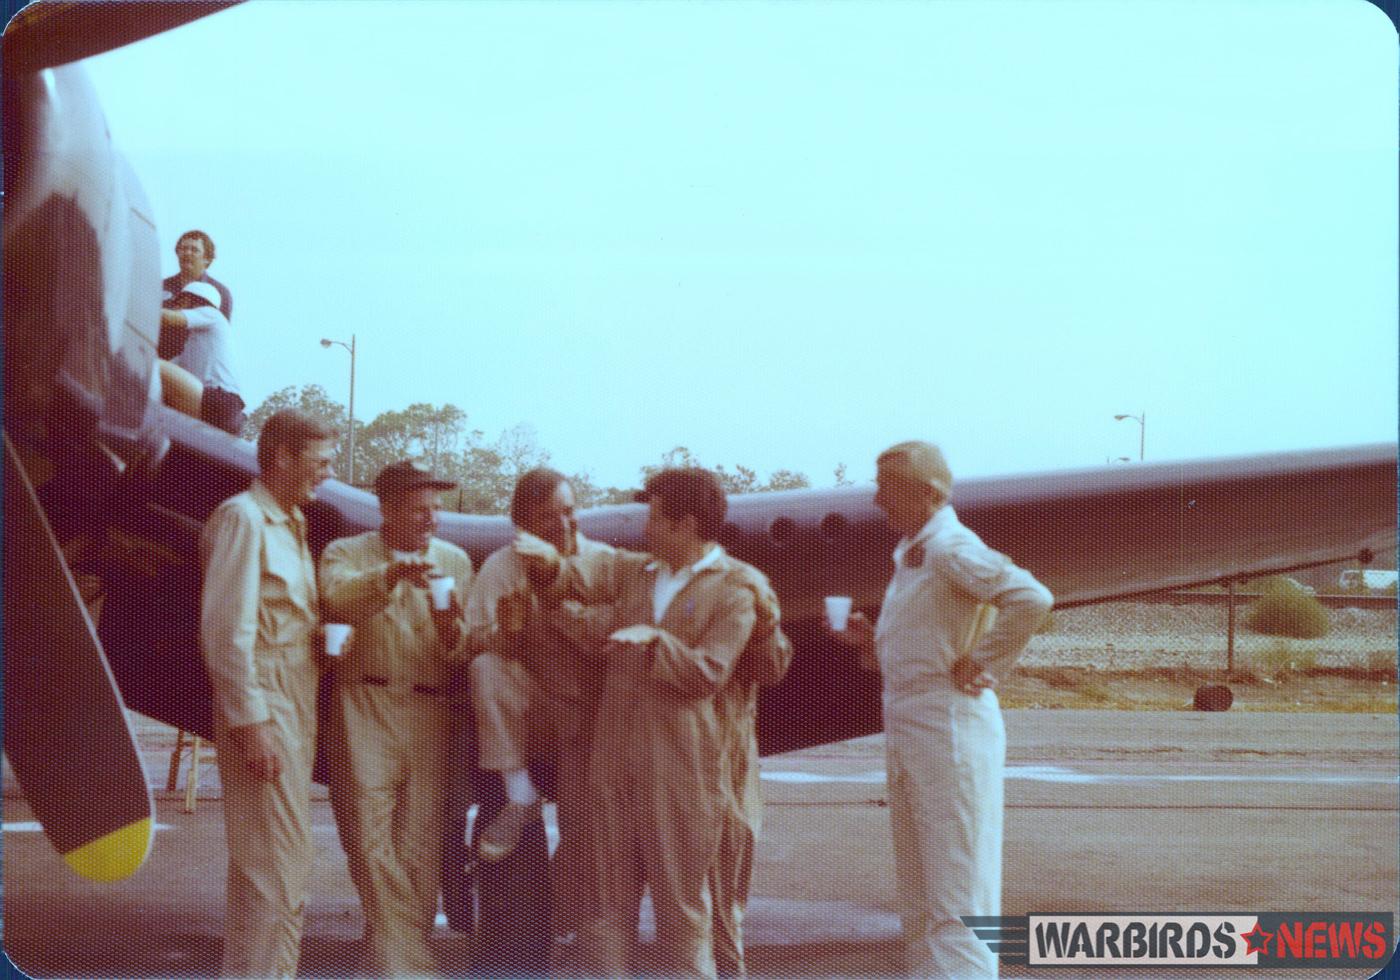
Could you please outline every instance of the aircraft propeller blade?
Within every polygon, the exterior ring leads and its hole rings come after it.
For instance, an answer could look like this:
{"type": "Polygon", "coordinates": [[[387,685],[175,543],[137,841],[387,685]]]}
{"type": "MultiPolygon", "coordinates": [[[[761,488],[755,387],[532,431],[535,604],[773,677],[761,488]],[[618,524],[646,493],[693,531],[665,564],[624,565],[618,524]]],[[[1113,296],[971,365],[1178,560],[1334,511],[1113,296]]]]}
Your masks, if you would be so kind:
{"type": "Polygon", "coordinates": [[[129,721],[91,619],[14,445],[4,436],[3,559],[4,750],[25,797],[51,843],[75,872],[94,881],[112,881],[130,876],[143,863],[150,849],[154,824],[152,796],[129,721]]]}

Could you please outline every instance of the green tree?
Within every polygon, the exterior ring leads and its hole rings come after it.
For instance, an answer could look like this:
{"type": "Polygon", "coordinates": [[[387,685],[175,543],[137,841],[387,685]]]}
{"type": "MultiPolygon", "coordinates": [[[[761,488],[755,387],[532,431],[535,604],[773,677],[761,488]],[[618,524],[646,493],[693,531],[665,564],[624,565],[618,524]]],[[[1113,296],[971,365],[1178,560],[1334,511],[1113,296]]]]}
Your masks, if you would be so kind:
{"type": "MultiPolygon", "coordinates": [[[[339,433],[336,458],[332,463],[339,474],[347,472],[349,437],[346,406],[331,399],[323,387],[314,383],[299,387],[287,386],[270,395],[249,414],[243,437],[256,442],[267,419],[277,411],[290,408],[298,409],[320,422],[333,428],[339,433]]],[[[362,426],[356,425],[357,439],[361,437],[362,426]]],[[[361,455],[357,444],[357,458],[361,455]]]]}
{"type": "Polygon", "coordinates": [[[806,475],[800,472],[780,468],[772,473],[767,484],[760,489],[767,491],[803,489],[811,488],[811,481],[806,475]]]}
{"type": "Polygon", "coordinates": [[[850,480],[847,475],[847,464],[841,462],[836,465],[834,472],[835,484],[837,487],[853,485],[853,481],[850,480]]]}
{"type": "Polygon", "coordinates": [[[705,466],[687,447],[677,446],[663,455],[660,464],[641,466],[642,483],[663,469],[686,467],[692,467],[712,469],[719,478],[722,487],[727,494],[738,494],[811,487],[811,480],[801,472],[785,469],[775,470],[766,483],[760,483],[756,470],[736,463],[733,473],[721,465],[713,468],[705,466]]]}
{"type": "Polygon", "coordinates": [[[550,454],[538,444],[536,431],[529,424],[519,423],[503,432],[493,444],[484,443],[484,434],[478,430],[470,433],[467,446],[461,455],[461,509],[468,513],[502,514],[508,512],[510,499],[515,483],[525,471],[549,463],[550,454]]]}
{"type": "Polygon", "coordinates": [[[465,429],[467,413],[453,404],[435,406],[429,403],[416,403],[403,410],[379,413],[357,436],[356,469],[368,481],[386,465],[405,458],[415,459],[445,478],[459,480],[462,476],[462,453],[467,444],[465,429]]]}
{"type": "Polygon", "coordinates": [[[715,468],[723,488],[726,494],[738,494],[755,492],[766,488],[759,485],[756,470],[736,464],[735,471],[732,475],[722,465],[715,468]]]}
{"type": "Polygon", "coordinates": [[[589,473],[585,471],[570,476],[569,481],[574,492],[576,504],[579,509],[632,502],[635,490],[615,487],[603,487],[594,482],[589,473]]]}

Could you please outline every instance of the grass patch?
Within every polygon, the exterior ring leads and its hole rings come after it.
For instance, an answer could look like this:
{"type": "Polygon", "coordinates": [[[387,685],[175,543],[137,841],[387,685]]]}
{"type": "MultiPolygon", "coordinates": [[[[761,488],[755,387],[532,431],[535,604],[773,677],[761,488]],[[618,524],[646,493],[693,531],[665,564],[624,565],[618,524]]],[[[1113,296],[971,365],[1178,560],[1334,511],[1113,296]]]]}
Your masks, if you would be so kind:
{"type": "Polygon", "coordinates": [[[1197,686],[1228,682],[1236,694],[1235,711],[1395,712],[1398,705],[1394,666],[1373,669],[1369,666],[1322,667],[1310,662],[1311,654],[1278,644],[1278,676],[1267,674],[1261,666],[1245,667],[1226,677],[1222,671],[1195,667],[1157,667],[1138,670],[1108,670],[1080,667],[1021,667],[1007,677],[997,692],[1004,708],[1122,710],[1190,710],[1197,686]]]}
{"type": "Polygon", "coordinates": [[[1253,654],[1252,659],[1256,667],[1266,675],[1275,679],[1282,679],[1289,674],[1306,672],[1317,669],[1316,655],[1312,651],[1296,649],[1285,641],[1275,643],[1269,647],[1253,654]]]}
{"type": "Polygon", "coordinates": [[[1396,679],[1397,669],[1397,656],[1394,651],[1373,651],[1367,656],[1365,669],[1369,672],[1381,673],[1387,675],[1392,682],[1396,679]]]}

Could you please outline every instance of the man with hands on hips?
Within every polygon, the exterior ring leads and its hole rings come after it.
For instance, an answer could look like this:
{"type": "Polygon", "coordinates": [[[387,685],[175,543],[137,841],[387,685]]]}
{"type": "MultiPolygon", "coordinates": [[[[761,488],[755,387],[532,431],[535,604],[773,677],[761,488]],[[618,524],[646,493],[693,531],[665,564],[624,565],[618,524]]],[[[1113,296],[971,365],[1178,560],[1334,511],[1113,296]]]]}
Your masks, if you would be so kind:
{"type": "Polygon", "coordinates": [[[835,637],[858,650],[863,667],[882,672],[888,786],[898,897],[909,976],[960,978],[996,977],[997,958],[960,917],[1000,915],[1005,732],[994,687],[1049,612],[1054,598],[1040,583],[961,524],[949,503],[952,478],[940,449],[928,442],[899,443],[878,456],[875,503],[902,537],[893,554],[894,570],[875,625],[858,612],[835,637]]]}

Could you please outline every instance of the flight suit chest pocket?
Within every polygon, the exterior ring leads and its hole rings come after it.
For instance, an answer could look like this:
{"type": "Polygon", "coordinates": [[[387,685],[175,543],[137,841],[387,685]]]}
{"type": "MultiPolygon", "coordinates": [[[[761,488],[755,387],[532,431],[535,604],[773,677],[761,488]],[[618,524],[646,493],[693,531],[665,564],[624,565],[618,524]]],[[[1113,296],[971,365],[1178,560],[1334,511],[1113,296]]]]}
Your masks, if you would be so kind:
{"type": "Polygon", "coordinates": [[[305,586],[306,569],[298,540],[290,528],[283,526],[272,526],[265,533],[262,552],[263,573],[265,584],[272,585],[274,593],[289,598],[300,594],[305,586]]]}

